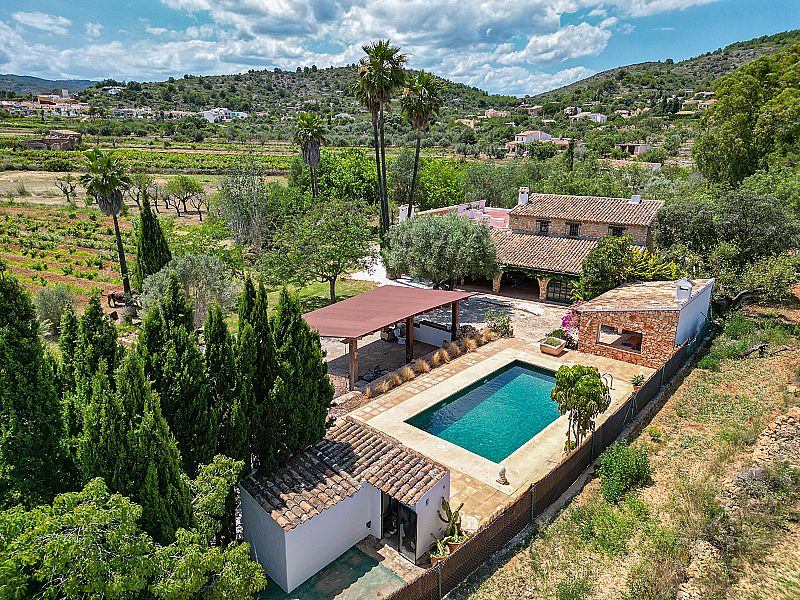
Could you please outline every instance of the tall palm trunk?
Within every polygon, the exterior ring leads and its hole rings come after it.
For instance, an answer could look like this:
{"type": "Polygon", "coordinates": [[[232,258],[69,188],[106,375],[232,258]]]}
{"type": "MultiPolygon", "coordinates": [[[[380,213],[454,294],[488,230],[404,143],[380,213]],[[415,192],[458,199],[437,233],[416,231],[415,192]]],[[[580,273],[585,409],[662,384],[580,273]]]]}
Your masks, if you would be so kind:
{"type": "Polygon", "coordinates": [[[384,133],[385,129],[384,114],[383,106],[381,107],[379,124],[380,130],[380,149],[382,166],[381,164],[382,171],[381,182],[383,186],[383,197],[384,217],[384,224],[385,232],[388,233],[390,221],[388,199],[387,174],[385,148],[385,138],[384,133]]]}
{"type": "Polygon", "coordinates": [[[417,179],[421,142],[421,136],[422,132],[418,128],[416,139],[416,147],[414,164],[413,168],[411,185],[408,206],[408,218],[412,217],[417,179]]]}
{"type": "Polygon", "coordinates": [[[388,226],[384,227],[385,223],[384,217],[388,209],[384,207],[384,201],[382,180],[381,157],[379,143],[378,120],[377,114],[373,113],[372,119],[373,133],[375,153],[377,177],[379,192],[380,215],[382,240],[385,239],[385,235],[388,231],[388,226]]]}
{"type": "Polygon", "coordinates": [[[115,232],[119,261],[124,293],[126,296],[130,296],[131,291],[125,255],[120,232],[117,216],[116,214],[112,214],[115,232]]]}
{"type": "Polygon", "coordinates": [[[311,181],[312,191],[312,197],[316,199],[318,197],[317,174],[316,167],[310,166],[311,181]]]}

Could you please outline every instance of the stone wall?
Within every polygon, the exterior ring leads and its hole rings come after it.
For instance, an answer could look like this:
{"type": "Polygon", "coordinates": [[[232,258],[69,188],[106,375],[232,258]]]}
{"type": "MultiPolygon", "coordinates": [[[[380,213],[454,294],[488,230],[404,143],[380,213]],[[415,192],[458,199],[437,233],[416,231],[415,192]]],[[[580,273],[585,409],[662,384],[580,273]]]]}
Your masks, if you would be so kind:
{"type": "Polygon", "coordinates": [[[578,350],[587,353],[653,368],[658,368],[670,358],[675,350],[675,342],[679,315],[679,311],[612,311],[580,312],[579,317],[579,329],[578,350]],[[642,347],[640,353],[616,348],[598,342],[598,333],[602,325],[638,332],[642,334],[642,347]]]}
{"type": "MultiPolygon", "coordinates": [[[[580,222],[579,238],[597,239],[609,235],[609,225],[614,223],[600,223],[580,222]]],[[[512,212],[509,216],[509,225],[512,230],[538,233],[537,217],[516,215],[512,212]]],[[[624,233],[633,236],[635,243],[650,246],[652,240],[649,228],[645,226],[636,226],[626,225],[624,233]]],[[[567,223],[579,221],[568,221],[561,219],[550,219],[549,236],[565,236],[569,233],[567,223]]]]}

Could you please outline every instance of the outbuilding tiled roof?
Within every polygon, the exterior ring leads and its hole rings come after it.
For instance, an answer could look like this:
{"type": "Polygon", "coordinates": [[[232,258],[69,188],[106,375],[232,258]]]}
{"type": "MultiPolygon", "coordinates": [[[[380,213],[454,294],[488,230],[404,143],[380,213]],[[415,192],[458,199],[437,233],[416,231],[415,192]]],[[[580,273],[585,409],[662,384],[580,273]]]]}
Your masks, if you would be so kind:
{"type": "Polygon", "coordinates": [[[407,506],[413,506],[447,473],[444,466],[404,446],[395,440],[365,424],[346,418],[343,423],[330,430],[322,441],[296,454],[285,467],[265,477],[254,473],[240,484],[270,515],[287,532],[328,508],[355,494],[365,482],[393,497],[407,506]]]}
{"type": "Polygon", "coordinates": [[[537,235],[532,233],[492,230],[492,235],[495,241],[498,261],[503,266],[521,267],[536,270],[568,274],[578,274],[585,259],[589,253],[597,244],[596,240],[537,235]]]}
{"type": "Polygon", "coordinates": [[[714,282],[714,279],[700,279],[692,280],[640,282],[623,284],[577,307],[577,312],[618,311],[645,310],[679,310],[692,299],[714,282]],[[691,286],[691,296],[684,300],[677,300],[676,294],[677,286],[685,281],[691,286]]]}
{"type": "Polygon", "coordinates": [[[511,215],[527,216],[538,218],[600,223],[611,223],[623,225],[631,225],[650,226],[654,220],[656,212],[662,205],[661,201],[643,199],[634,204],[628,198],[619,198],[546,194],[533,194],[529,196],[528,204],[519,205],[512,210],[511,215]]]}

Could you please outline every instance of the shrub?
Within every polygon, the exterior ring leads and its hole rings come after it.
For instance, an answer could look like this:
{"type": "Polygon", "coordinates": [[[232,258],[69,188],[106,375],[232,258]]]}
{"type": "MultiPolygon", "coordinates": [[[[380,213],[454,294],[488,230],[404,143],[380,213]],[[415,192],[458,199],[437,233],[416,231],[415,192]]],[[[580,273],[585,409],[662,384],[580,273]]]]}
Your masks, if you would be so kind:
{"type": "Polygon", "coordinates": [[[441,361],[446,363],[450,361],[451,360],[451,356],[448,350],[446,349],[442,349],[438,351],[438,355],[440,356],[441,361]]]}
{"type": "Polygon", "coordinates": [[[756,323],[748,318],[740,311],[734,311],[726,320],[723,329],[723,333],[728,337],[735,340],[740,340],[754,332],[756,328],[756,323]]]}
{"type": "Polygon", "coordinates": [[[374,389],[378,394],[382,394],[388,392],[391,388],[389,381],[384,379],[375,386],[374,385],[374,389]]]}
{"type": "Polygon", "coordinates": [[[630,501],[625,502],[616,507],[601,499],[597,498],[582,506],[575,506],[571,509],[570,516],[576,526],[579,537],[586,542],[590,543],[599,550],[611,554],[619,554],[627,551],[627,543],[640,522],[647,518],[647,510],[643,503],[637,498],[631,497],[630,501]]]}
{"type": "Polygon", "coordinates": [[[57,333],[59,330],[62,316],[67,306],[75,307],[75,295],[69,287],[64,285],[57,285],[55,286],[42,288],[37,293],[35,299],[35,304],[39,320],[43,322],[49,322],[49,328],[51,333],[57,333]]]}
{"type": "Polygon", "coordinates": [[[415,377],[415,371],[407,365],[401,369],[399,373],[400,377],[403,381],[409,381],[415,377]]]}
{"type": "Polygon", "coordinates": [[[442,362],[442,357],[440,353],[440,351],[437,351],[431,356],[430,361],[430,365],[434,368],[438,367],[442,362]]]}
{"type": "Polygon", "coordinates": [[[486,314],[486,322],[489,329],[503,337],[509,336],[511,332],[511,318],[508,314],[490,309],[486,314]]]}
{"type": "Polygon", "coordinates": [[[461,348],[455,343],[451,342],[444,347],[449,356],[454,358],[459,356],[461,352],[461,348]]]}
{"type": "Polygon", "coordinates": [[[654,426],[652,426],[647,429],[647,432],[652,440],[656,441],[660,440],[663,434],[662,434],[661,430],[654,426]]]}
{"type": "Polygon", "coordinates": [[[363,394],[366,399],[370,399],[374,397],[375,396],[375,392],[371,386],[367,386],[364,390],[363,394]]]}
{"type": "Polygon", "coordinates": [[[414,368],[417,373],[428,373],[431,369],[431,365],[426,361],[422,359],[417,359],[414,364],[414,368]]]}
{"type": "Polygon", "coordinates": [[[403,382],[400,375],[396,374],[395,374],[390,377],[389,377],[387,381],[390,387],[390,388],[395,387],[399,385],[403,382]]]}
{"type": "Polygon", "coordinates": [[[477,340],[473,337],[467,337],[463,339],[463,344],[465,351],[470,352],[474,351],[478,348],[478,344],[477,340]]]}
{"type": "Polygon", "coordinates": [[[622,499],[626,493],[635,487],[645,484],[651,477],[652,471],[645,448],[635,446],[630,446],[621,442],[615,442],[601,455],[600,464],[597,472],[601,483],[601,492],[607,501],[615,503],[622,499]]]}

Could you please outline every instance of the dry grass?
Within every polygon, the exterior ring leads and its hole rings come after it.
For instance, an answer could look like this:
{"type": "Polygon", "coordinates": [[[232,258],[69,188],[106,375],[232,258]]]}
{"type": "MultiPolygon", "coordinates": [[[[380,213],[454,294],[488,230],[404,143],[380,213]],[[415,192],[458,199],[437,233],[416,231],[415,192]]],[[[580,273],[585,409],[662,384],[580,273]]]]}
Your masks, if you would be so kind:
{"type": "Polygon", "coordinates": [[[440,351],[437,351],[431,356],[430,361],[430,366],[434,368],[440,366],[443,360],[442,355],[441,357],[440,351]]]}
{"type": "Polygon", "coordinates": [[[463,345],[466,352],[472,352],[477,349],[479,345],[477,340],[473,337],[468,337],[463,340],[463,345]]]}
{"type": "Polygon", "coordinates": [[[400,370],[399,375],[403,382],[408,381],[412,379],[416,376],[415,370],[407,365],[400,370]]]}
{"type": "Polygon", "coordinates": [[[414,363],[414,367],[413,367],[416,372],[420,374],[429,372],[431,369],[431,365],[425,360],[421,359],[417,359],[414,363]]]}
{"type": "Polygon", "coordinates": [[[366,387],[363,393],[366,399],[370,399],[374,397],[375,393],[372,386],[367,386],[369,387],[366,387]]]}
{"type": "Polygon", "coordinates": [[[442,349],[438,351],[441,361],[446,363],[450,361],[451,360],[451,356],[450,352],[446,349],[442,349]]]}
{"type": "Polygon", "coordinates": [[[451,342],[445,346],[445,350],[449,353],[450,357],[454,358],[459,356],[461,353],[461,349],[459,345],[453,342],[451,342]]]}
{"type": "Polygon", "coordinates": [[[481,335],[484,343],[489,343],[497,340],[501,336],[495,332],[491,330],[487,329],[481,335]]]}
{"type": "Polygon", "coordinates": [[[375,390],[378,394],[383,394],[389,391],[392,387],[389,380],[384,379],[374,386],[375,390]]]}
{"type": "Polygon", "coordinates": [[[390,388],[396,387],[401,384],[403,380],[399,374],[393,374],[388,378],[388,382],[390,386],[390,388]]]}

